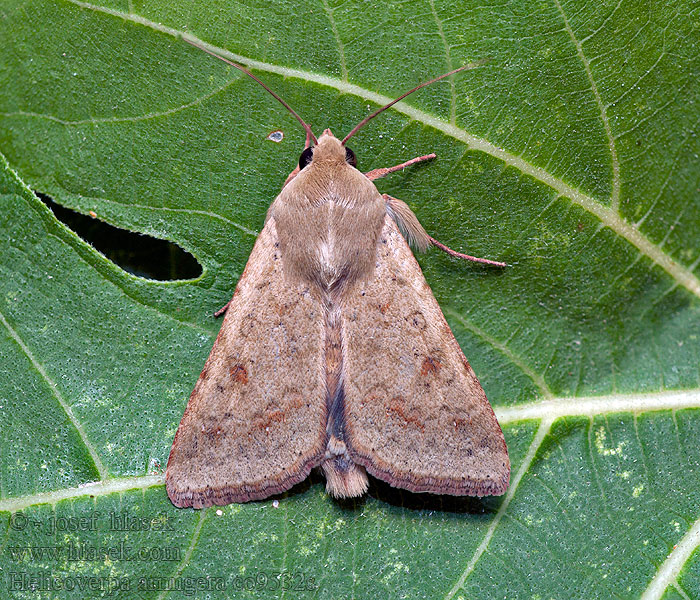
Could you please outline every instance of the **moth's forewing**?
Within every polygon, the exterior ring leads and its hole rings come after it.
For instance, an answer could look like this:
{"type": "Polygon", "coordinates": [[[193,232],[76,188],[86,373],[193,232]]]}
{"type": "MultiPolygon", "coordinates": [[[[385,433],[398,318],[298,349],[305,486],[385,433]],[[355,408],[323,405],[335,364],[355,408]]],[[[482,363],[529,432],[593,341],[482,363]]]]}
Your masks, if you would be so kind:
{"type": "Polygon", "coordinates": [[[418,492],[479,496],[503,494],[509,484],[510,465],[503,434],[484,392],[455,339],[410,249],[393,221],[387,216],[378,247],[376,270],[371,281],[350,291],[343,299],[342,314],[345,407],[344,422],[345,441],[353,461],[364,466],[369,473],[395,486],[418,492]]]}
{"type": "Polygon", "coordinates": [[[307,286],[285,282],[274,219],[270,219],[258,238],[235,292],[218,337],[191,396],[175,437],[166,471],[166,486],[169,497],[176,506],[198,508],[264,498],[283,491],[306,478],[311,469],[320,463],[325,450],[326,432],[324,361],[324,321],[321,305],[307,286]]]}

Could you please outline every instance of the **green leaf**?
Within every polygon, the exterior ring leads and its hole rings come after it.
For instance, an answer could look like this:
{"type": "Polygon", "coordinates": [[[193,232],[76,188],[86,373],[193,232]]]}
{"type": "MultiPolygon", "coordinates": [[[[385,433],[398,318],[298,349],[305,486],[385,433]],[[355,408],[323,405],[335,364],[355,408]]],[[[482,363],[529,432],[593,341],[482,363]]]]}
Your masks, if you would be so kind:
{"type": "Polygon", "coordinates": [[[691,2],[388,2],[165,3],[9,0],[0,13],[0,149],[7,159],[0,175],[0,354],[5,374],[0,380],[0,515],[6,531],[0,550],[0,596],[15,598],[253,598],[700,598],[700,319],[699,8],[691,2]],[[419,258],[424,272],[503,425],[513,465],[511,486],[503,498],[463,499],[408,494],[373,480],[368,497],[350,504],[330,500],[318,475],[276,500],[197,511],[175,509],[166,498],[162,475],[177,424],[220,325],[211,315],[230,298],[270,203],[299,158],[305,135],[295,120],[251,80],[179,39],[185,33],[250,66],[319,132],[326,126],[343,135],[375,107],[425,80],[467,62],[489,57],[490,63],[420,91],[365,127],[352,143],[362,169],[389,166],[432,151],[439,157],[378,182],[380,189],[408,202],[429,232],[457,250],[508,262],[503,271],[462,264],[434,251],[419,258]],[[197,257],[204,273],[194,281],[157,282],[129,275],[56,220],[33,192],[120,228],[172,241],[197,257]],[[266,139],[276,129],[285,133],[280,144],[266,139]]]}

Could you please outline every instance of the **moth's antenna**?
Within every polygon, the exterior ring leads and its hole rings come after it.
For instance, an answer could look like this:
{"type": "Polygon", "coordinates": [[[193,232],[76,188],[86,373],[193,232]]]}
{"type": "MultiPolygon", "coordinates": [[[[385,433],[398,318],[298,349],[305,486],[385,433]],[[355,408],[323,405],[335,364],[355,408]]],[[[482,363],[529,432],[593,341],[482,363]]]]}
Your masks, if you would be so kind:
{"type": "Polygon", "coordinates": [[[244,73],[254,80],[259,84],[288,110],[300,123],[304,128],[307,134],[307,140],[310,137],[316,145],[317,139],[314,135],[310,127],[286,102],[257,77],[247,69],[241,65],[227,59],[213,51],[185,37],[181,38],[189,44],[211,55],[236,68],[244,73]]]}
{"type": "Polygon", "coordinates": [[[478,67],[490,61],[490,57],[471,63],[469,63],[415,87],[384,106],[378,109],[358,123],[341,142],[344,145],[349,138],[350,138],[369,121],[407,96],[420,89],[445,78],[458,72],[478,67]]]}

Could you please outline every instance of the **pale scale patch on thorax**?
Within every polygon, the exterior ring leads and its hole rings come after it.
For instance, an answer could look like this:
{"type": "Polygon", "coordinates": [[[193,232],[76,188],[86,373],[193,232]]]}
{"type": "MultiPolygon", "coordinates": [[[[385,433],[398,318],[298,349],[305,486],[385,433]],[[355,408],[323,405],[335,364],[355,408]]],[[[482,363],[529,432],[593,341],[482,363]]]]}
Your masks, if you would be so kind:
{"type": "Polygon", "coordinates": [[[372,275],[376,258],[377,241],[386,210],[384,202],[373,184],[358,171],[349,166],[312,165],[302,171],[282,192],[271,207],[270,214],[277,223],[285,269],[285,276],[302,279],[318,287],[324,294],[334,285],[349,286],[372,275]]]}

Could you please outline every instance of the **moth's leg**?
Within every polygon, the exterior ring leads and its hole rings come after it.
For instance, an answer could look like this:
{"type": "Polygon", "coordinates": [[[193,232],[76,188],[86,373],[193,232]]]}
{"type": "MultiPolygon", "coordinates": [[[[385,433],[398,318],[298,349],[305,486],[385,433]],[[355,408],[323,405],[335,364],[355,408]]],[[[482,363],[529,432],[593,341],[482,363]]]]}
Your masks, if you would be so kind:
{"type": "Polygon", "coordinates": [[[392,167],[375,169],[364,174],[371,180],[374,180],[385,176],[389,174],[403,169],[417,163],[436,158],[436,154],[432,153],[430,154],[414,158],[398,165],[392,167]]]}
{"type": "MultiPolygon", "coordinates": [[[[300,170],[299,165],[296,166],[296,167],[289,175],[286,179],[283,185],[283,189],[292,179],[294,179],[300,170]]],[[[311,141],[310,136],[308,130],[306,134],[306,139],[304,149],[306,149],[311,145],[311,141]]]]}
{"type": "Polygon", "coordinates": [[[218,310],[214,313],[214,317],[217,318],[224,314],[227,310],[229,307],[232,301],[228,301],[222,308],[218,310]]]}
{"type": "Polygon", "coordinates": [[[454,251],[445,245],[431,237],[430,240],[431,244],[453,257],[483,264],[499,267],[506,267],[507,263],[472,256],[454,251]]]}
{"type": "Polygon", "coordinates": [[[438,241],[429,235],[422,226],[415,215],[405,202],[383,193],[386,204],[387,212],[397,224],[400,229],[411,245],[423,250],[427,249],[428,246],[433,245],[453,257],[483,264],[500,267],[507,267],[506,263],[475,257],[457,252],[438,241]]]}
{"type": "Polygon", "coordinates": [[[388,215],[393,219],[408,242],[410,246],[414,247],[422,251],[426,251],[431,244],[431,238],[422,226],[415,215],[405,202],[392,197],[387,194],[383,194],[388,215]]]}
{"type": "Polygon", "coordinates": [[[283,185],[283,189],[292,179],[294,179],[299,172],[300,170],[299,166],[297,164],[297,166],[289,175],[286,179],[283,185]]]}

